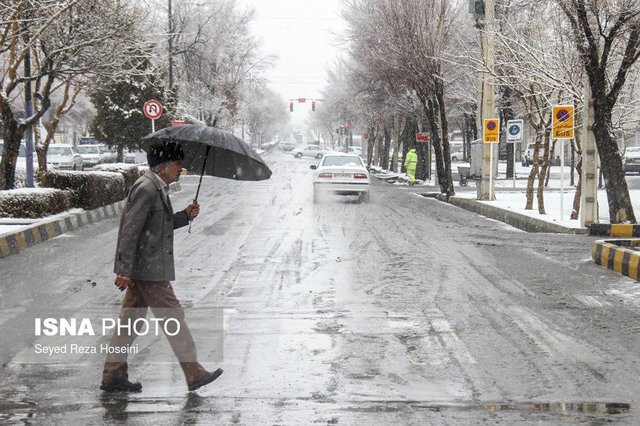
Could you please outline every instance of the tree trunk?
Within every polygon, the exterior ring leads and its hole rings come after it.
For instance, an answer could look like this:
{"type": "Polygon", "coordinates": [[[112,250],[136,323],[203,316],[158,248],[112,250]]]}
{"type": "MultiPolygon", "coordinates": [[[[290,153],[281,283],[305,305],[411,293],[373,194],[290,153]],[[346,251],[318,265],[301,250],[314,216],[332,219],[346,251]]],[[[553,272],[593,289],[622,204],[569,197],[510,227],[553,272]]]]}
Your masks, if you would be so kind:
{"type": "Polygon", "coordinates": [[[440,180],[441,192],[446,193],[447,197],[455,195],[455,191],[454,189],[451,168],[451,158],[449,142],[448,121],[446,115],[446,108],[444,100],[444,90],[441,84],[438,83],[436,96],[438,101],[442,139],[442,151],[444,162],[444,169],[443,174],[445,178],[444,182],[440,180]]]}
{"type": "Polygon", "coordinates": [[[538,204],[538,210],[539,214],[546,214],[544,203],[544,197],[545,177],[546,177],[550,167],[550,157],[551,155],[549,147],[550,143],[550,130],[548,127],[544,132],[544,147],[545,149],[543,163],[538,182],[537,198],[538,204]]]}
{"type": "Polygon", "coordinates": [[[375,132],[375,128],[374,126],[370,126],[368,131],[369,137],[367,141],[367,163],[368,167],[371,167],[373,160],[373,156],[376,136],[375,132]]]}
{"type": "Polygon", "coordinates": [[[525,210],[533,210],[533,196],[534,192],[533,189],[536,177],[538,176],[539,172],[538,159],[539,161],[539,150],[543,134],[541,129],[536,128],[535,142],[535,146],[532,161],[532,168],[529,175],[528,179],[526,195],[526,203],[525,210]]]}
{"type": "Polygon", "coordinates": [[[389,166],[389,153],[391,145],[391,131],[388,125],[385,123],[383,130],[383,139],[384,137],[383,151],[381,157],[381,162],[382,168],[387,170],[391,170],[389,166]]]}
{"type": "Polygon", "coordinates": [[[0,165],[0,188],[7,190],[15,188],[15,170],[24,127],[19,125],[8,105],[0,112],[4,126],[4,148],[0,165]]]}
{"type": "Polygon", "coordinates": [[[576,165],[575,169],[578,175],[578,182],[573,202],[573,206],[572,211],[570,218],[572,220],[577,220],[579,217],[580,207],[582,171],[582,159],[580,159],[576,165]]]}
{"type": "Polygon", "coordinates": [[[610,108],[598,100],[594,97],[594,133],[598,149],[607,196],[609,208],[610,223],[636,223],[636,219],[630,198],[622,161],[612,129],[611,112],[610,108]]]}

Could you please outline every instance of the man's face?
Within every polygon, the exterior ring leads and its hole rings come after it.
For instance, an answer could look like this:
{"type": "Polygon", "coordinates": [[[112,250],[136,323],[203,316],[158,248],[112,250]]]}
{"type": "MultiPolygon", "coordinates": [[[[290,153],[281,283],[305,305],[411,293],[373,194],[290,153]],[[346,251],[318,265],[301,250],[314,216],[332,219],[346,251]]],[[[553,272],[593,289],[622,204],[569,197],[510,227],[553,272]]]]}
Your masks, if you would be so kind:
{"type": "Polygon", "coordinates": [[[182,170],[182,165],[181,161],[171,161],[167,163],[164,163],[161,167],[161,173],[159,174],[164,181],[168,184],[178,181],[182,170]]]}

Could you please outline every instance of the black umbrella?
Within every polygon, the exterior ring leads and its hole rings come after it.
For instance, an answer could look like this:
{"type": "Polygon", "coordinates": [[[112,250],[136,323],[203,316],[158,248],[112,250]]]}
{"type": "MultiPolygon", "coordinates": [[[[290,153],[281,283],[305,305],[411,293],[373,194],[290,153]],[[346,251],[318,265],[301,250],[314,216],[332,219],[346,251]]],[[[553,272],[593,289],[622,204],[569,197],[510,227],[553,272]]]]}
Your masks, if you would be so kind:
{"type": "Polygon", "coordinates": [[[182,163],[184,169],[194,171],[201,170],[199,183],[194,201],[197,202],[203,175],[207,175],[238,180],[250,180],[257,181],[269,179],[272,172],[257,153],[250,148],[244,141],[228,132],[212,127],[197,125],[179,125],[159,130],[143,138],[142,142],[145,150],[151,145],[157,142],[176,142],[181,145],[185,153],[185,157],[182,163]]]}

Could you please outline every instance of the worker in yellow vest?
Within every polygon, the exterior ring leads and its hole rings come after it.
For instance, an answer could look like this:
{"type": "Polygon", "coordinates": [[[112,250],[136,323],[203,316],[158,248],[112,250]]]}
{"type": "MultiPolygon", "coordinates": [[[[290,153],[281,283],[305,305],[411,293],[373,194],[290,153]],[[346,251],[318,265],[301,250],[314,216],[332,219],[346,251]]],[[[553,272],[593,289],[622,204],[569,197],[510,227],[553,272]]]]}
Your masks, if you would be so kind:
{"type": "Polygon", "coordinates": [[[418,161],[418,157],[414,148],[413,148],[408,151],[404,163],[409,180],[409,184],[412,185],[415,183],[415,175],[418,161]]]}

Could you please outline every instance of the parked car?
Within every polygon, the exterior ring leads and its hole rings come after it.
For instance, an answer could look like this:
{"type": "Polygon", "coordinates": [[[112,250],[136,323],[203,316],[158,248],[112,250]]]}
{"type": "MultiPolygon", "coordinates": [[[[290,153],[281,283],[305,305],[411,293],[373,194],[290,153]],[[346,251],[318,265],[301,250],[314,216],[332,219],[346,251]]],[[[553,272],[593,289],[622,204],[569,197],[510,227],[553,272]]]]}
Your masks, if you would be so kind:
{"type": "Polygon", "coordinates": [[[313,200],[317,203],[322,194],[327,193],[346,196],[358,196],[359,201],[364,202],[369,202],[369,194],[370,180],[369,173],[364,164],[360,156],[354,154],[338,153],[324,155],[319,165],[311,165],[310,168],[315,171],[313,178],[313,186],[314,184],[313,200]]]}
{"type": "Polygon", "coordinates": [[[624,168],[625,174],[632,173],[640,173],[640,147],[627,147],[625,151],[624,158],[624,168]]]}
{"type": "Polygon", "coordinates": [[[300,158],[304,156],[309,157],[321,158],[328,152],[318,145],[307,145],[303,147],[293,150],[293,154],[296,158],[300,158]]]}
{"type": "Polygon", "coordinates": [[[85,168],[93,167],[103,162],[103,156],[100,149],[100,145],[78,145],[77,149],[83,160],[83,164],[85,168]]]}
{"type": "Polygon", "coordinates": [[[294,143],[290,141],[285,141],[287,142],[282,142],[280,145],[282,151],[289,152],[287,151],[292,151],[295,149],[295,145],[294,143]]]}
{"type": "MultiPolygon", "coordinates": [[[[20,146],[18,153],[18,156],[16,160],[16,168],[22,170],[26,170],[26,146],[23,142],[20,146]]],[[[32,162],[33,166],[33,170],[38,170],[39,164],[35,150],[34,149],[32,162]]],[[[0,160],[1,156],[2,151],[0,151],[0,160]]],[[[0,148],[3,149],[3,147],[0,148]]]]}
{"type": "Polygon", "coordinates": [[[102,158],[101,162],[104,163],[113,163],[117,161],[117,152],[116,152],[112,149],[108,148],[107,146],[103,144],[99,144],[98,147],[100,151],[102,158]]]}
{"type": "Polygon", "coordinates": [[[128,149],[124,149],[123,152],[123,161],[124,163],[128,163],[135,164],[136,162],[136,154],[130,150],[128,149]]]}
{"type": "Polygon", "coordinates": [[[349,147],[348,148],[348,153],[353,154],[360,156],[362,155],[362,151],[360,147],[355,146],[351,146],[349,147]]]}
{"type": "Polygon", "coordinates": [[[463,146],[462,144],[450,144],[450,154],[451,162],[454,162],[463,161],[464,157],[463,146]]]}
{"type": "MultiPolygon", "coordinates": [[[[535,148],[535,143],[528,143],[527,148],[522,155],[522,166],[527,167],[533,164],[533,156],[535,148]]],[[[541,146],[539,152],[539,164],[543,164],[542,163],[544,156],[544,147],[541,146]]]]}
{"type": "Polygon", "coordinates": [[[52,165],[59,169],[74,170],[83,170],[83,158],[76,149],[76,148],[70,145],[62,144],[50,144],[47,154],[47,163],[52,165]]]}

